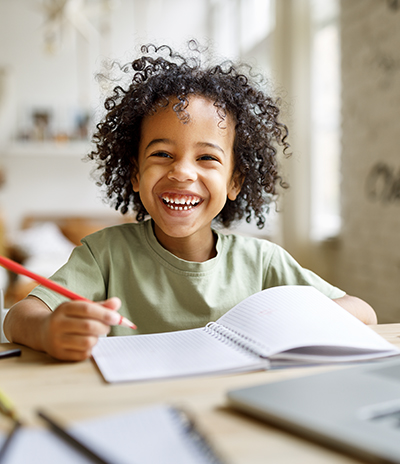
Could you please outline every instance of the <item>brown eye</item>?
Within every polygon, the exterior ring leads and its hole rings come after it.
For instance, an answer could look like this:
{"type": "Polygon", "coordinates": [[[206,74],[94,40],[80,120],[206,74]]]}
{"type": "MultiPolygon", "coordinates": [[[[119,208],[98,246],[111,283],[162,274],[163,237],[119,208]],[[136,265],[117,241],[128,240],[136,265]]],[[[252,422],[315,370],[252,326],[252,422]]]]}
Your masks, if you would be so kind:
{"type": "Polygon", "coordinates": [[[163,152],[157,152],[151,155],[151,156],[164,158],[168,158],[171,156],[167,153],[163,152]]]}
{"type": "Polygon", "coordinates": [[[200,160],[207,161],[218,161],[218,159],[213,156],[209,155],[205,155],[201,157],[200,156],[200,160]]]}

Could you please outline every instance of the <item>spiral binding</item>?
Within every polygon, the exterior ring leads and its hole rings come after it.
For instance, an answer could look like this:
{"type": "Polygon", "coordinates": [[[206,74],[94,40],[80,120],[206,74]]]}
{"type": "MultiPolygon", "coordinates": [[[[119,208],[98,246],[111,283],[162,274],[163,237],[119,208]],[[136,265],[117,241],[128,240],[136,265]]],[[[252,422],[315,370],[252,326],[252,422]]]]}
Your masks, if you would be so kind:
{"type": "Polygon", "coordinates": [[[182,432],[189,438],[191,443],[195,449],[197,449],[204,458],[206,463],[211,464],[226,464],[226,462],[218,453],[205,435],[203,431],[200,431],[191,414],[186,410],[181,407],[171,406],[170,410],[172,414],[180,423],[182,432]]]}
{"type": "Polygon", "coordinates": [[[206,332],[215,337],[219,340],[225,343],[230,343],[235,346],[247,351],[260,358],[267,358],[269,354],[265,354],[269,351],[267,346],[259,342],[232,329],[225,327],[221,325],[216,322],[209,322],[205,327],[206,332]]]}

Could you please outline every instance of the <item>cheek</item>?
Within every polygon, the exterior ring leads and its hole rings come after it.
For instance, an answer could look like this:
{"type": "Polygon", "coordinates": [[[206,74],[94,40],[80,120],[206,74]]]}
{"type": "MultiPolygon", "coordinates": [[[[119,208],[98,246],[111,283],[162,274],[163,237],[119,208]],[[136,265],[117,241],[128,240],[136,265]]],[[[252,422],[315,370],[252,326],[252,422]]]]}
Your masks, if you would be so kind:
{"type": "Polygon", "coordinates": [[[138,192],[143,203],[148,203],[150,198],[154,195],[154,192],[159,179],[159,177],[155,169],[150,168],[143,171],[137,174],[132,181],[133,186],[135,191],[138,192]]]}
{"type": "Polygon", "coordinates": [[[229,184],[225,175],[221,175],[221,173],[208,173],[207,180],[208,184],[208,189],[213,198],[217,200],[221,203],[225,203],[229,192],[229,184]]]}
{"type": "Polygon", "coordinates": [[[149,171],[148,169],[144,169],[143,165],[141,170],[137,169],[133,174],[131,178],[131,180],[132,186],[135,192],[138,192],[143,190],[143,184],[148,184],[149,176],[149,171]]]}

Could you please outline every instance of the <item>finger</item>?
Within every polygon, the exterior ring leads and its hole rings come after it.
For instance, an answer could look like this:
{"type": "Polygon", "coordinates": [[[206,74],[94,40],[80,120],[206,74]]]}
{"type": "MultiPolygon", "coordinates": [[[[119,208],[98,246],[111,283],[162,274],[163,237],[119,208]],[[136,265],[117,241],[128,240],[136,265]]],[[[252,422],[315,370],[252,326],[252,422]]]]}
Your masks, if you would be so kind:
{"type": "Polygon", "coordinates": [[[86,319],[78,317],[65,317],[62,323],[62,333],[64,334],[94,336],[107,335],[110,331],[110,325],[94,319],[86,319]]]}
{"type": "MultiPolygon", "coordinates": [[[[121,300],[116,297],[112,297],[107,300],[103,302],[99,303],[113,310],[113,311],[117,311],[120,309],[121,305],[121,300]]],[[[120,325],[131,328],[132,329],[137,329],[137,327],[135,324],[125,317],[121,316],[119,316],[119,320],[117,324],[120,325]]]]}
{"type": "Polygon", "coordinates": [[[48,353],[57,359],[68,361],[81,361],[86,359],[91,356],[93,346],[97,343],[98,337],[86,337],[78,335],[63,334],[55,338],[47,349],[48,353]]]}
{"type": "Polygon", "coordinates": [[[116,311],[120,309],[121,305],[121,300],[117,297],[112,297],[102,302],[99,302],[102,306],[113,310],[116,311]]]}
{"type": "Polygon", "coordinates": [[[83,361],[87,359],[91,356],[91,350],[85,351],[65,350],[53,356],[56,358],[63,361],[77,361],[75,362],[83,361]]]}
{"type": "Polygon", "coordinates": [[[64,315],[68,317],[95,320],[99,321],[107,325],[115,325],[119,323],[120,318],[119,314],[112,310],[101,305],[101,304],[76,301],[77,302],[69,302],[59,306],[63,306],[62,310],[64,315]]]}
{"type": "Polygon", "coordinates": [[[93,336],[83,336],[75,334],[64,334],[59,341],[60,347],[64,350],[80,352],[90,352],[97,342],[99,337],[93,336]]]}

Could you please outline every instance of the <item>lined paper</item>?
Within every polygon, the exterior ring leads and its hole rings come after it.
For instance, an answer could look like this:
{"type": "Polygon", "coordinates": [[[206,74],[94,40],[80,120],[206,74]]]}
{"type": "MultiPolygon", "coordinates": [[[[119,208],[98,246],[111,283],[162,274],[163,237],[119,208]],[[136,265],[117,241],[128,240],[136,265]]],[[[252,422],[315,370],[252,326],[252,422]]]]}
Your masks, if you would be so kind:
{"type": "Polygon", "coordinates": [[[343,355],[366,351],[367,356],[373,351],[388,351],[392,353],[397,349],[390,343],[333,301],[325,296],[314,288],[309,286],[286,286],[271,288],[255,294],[240,303],[217,320],[219,324],[258,342],[265,356],[269,356],[299,347],[325,347],[321,349],[317,348],[313,351],[309,348],[305,352],[313,355],[322,354],[329,357],[329,352],[326,347],[344,347],[348,350],[333,350],[343,355]]]}
{"type": "Polygon", "coordinates": [[[231,344],[220,340],[207,332],[204,328],[156,334],[102,338],[93,349],[93,357],[106,381],[111,382],[137,381],[141,380],[210,374],[268,367],[268,362],[235,347],[231,344]]]}

